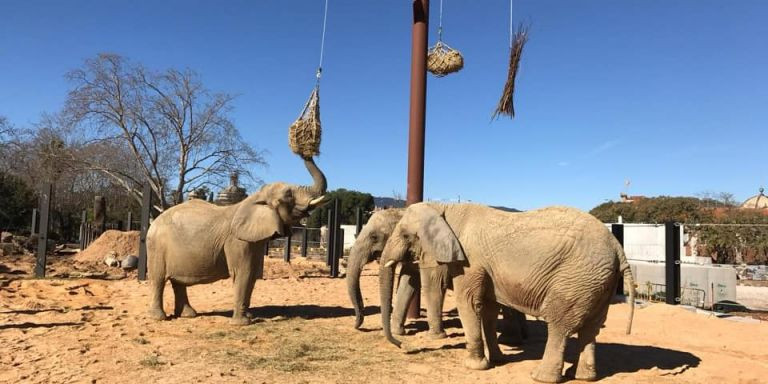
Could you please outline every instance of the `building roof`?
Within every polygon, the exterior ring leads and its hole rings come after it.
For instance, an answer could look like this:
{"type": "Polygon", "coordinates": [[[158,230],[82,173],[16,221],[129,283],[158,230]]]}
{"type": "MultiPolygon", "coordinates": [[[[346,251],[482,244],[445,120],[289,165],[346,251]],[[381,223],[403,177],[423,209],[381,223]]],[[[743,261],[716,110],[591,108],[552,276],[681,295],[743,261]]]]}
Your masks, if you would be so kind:
{"type": "Polygon", "coordinates": [[[761,187],[759,190],[759,194],[755,195],[756,196],[751,197],[744,202],[741,207],[751,209],[763,209],[768,208],[768,197],[764,193],[764,188],[761,187]]]}

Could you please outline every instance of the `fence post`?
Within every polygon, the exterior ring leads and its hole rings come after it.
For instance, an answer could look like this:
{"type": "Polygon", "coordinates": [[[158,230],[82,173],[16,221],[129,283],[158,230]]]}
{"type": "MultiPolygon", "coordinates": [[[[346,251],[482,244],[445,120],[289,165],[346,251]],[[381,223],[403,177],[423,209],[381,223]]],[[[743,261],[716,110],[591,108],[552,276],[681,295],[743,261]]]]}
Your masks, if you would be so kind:
{"type": "Polygon", "coordinates": [[[681,295],[680,278],[680,237],[679,226],[672,222],[667,222],[665,225],[665,256],[666,286],[665,291],[667,304],[674,305],[679,304],[681,295]]]}
{"type": "Polygon", "coordinates": [[[82,214],[81,215],[80,234],[79,241],[81,251],[85,249],[86,246],[85,241],[85,235],[87,216],[87,211],[83,210],[82,214]]]}
{"type": "Polygon", "coordinates": [[[106,199],[102,196],[95,196],[94,203],[94,229],[100,236],[106,229],[106,199]]]}
{"type": "Polygon", "coordinates": [[[32,214],[32,218],[31,229],[30,234],[33,235],[37,233],[37,220],[38,212],[37,208],[33,208],[32,214]]]}
{"type": "Polygon", "coordinates": [[[336,245],[334,247],[335,250],[331,264],[331,277],[335,278],[339,277],[339,262],[341,258],[343,253],[343,249],[344,229],[339,228],[337,232],[337,236],[335,240],[336,245]]]}
{"type": "Polygon", "coordinates": [[[149,226],[149,222],[152,203],[152,190],[149,182],[146,182],[143,189],[141,212],[141,221],[140,228],[139,249],[138,272],[138,280],[146,280],[147,270],[147,258],[146,237],[149,226]]]}
{"type": "Polygon", "coordinates": [[[290,228],[288,233],[286,237],[286,240],[284,250],[284,262],[290,263],[291,255],[291,250],[292,232],[292,228],[290,228]]]}
{"type": "Polygon", "coordinates": [[[39,226],[38,243],[37,255],[35,269],[35,275],[39,278],[45,277],[45,271],[47,259],[47,252],[49,221],[49,213],[53,191],[53,187],[51,183],[47,183],[42,186],[40,197],[40,206],[41,214],[39,226]]]}
{"type": "Polygon", "coordinates": [[[265,257],[269,256],[269,249],[270,239],[268,239],[265,241],[264,248],[264,255],[265,257]]]}
{"type": "Polygon", "coordinates": [[[304,227],[303,230],[302,242],[301,249],[301,254],[303,258],[306,258],[308,253],[308,236],[309,232],[307,227],[304,227]]]}
{"type": "Polygon", "coordinates": [[[127,220],[126,231],[131,231],[132,229],[132,213],[130,210],[127,215],[127,220]]]}
{"type": "Polygon", "coordinates": [[[355,237],[356,239],[361,230],[363,226],[363,211],[361,207],[357,207],[356,210],[356,228],[355,237]]]}
{"type": "MultiPolygon", "coordinates": [[[[611,224],[611,231],[614,236],[617,240],[623,249],[624,245],[624,224],[611,224]]],[[[623,274],[620,273],[618,284],[616,290],[616,294],[620,295],[624,295],[624,281],[623,274]]]]}
{"type": "Polygon", "coordinates": [[[338,199],[334,199],[333,205],[328,211],[328,218],[327,241],[327,266],[331,266],[332,261],[335,250],[336,227],[334,218],[335,216],[335,207],[336,209],[338,199]]]}

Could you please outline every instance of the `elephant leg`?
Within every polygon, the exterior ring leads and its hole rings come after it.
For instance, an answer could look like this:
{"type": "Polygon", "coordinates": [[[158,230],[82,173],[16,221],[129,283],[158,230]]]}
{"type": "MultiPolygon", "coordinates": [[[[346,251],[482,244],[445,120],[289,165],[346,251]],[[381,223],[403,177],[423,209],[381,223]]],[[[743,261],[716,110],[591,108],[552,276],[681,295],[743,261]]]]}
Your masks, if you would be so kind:
{"type": "Polygon", "coordinates": [[[256,270],[254,274],[253,272],[250,277],[250,281],[248,284],[251,288],[246,291],[245,303],[245,316],[250,319],[252,319],[253,315],[250,310],[251,301],[253,290],[256,280],[263,276],[256,270]]]}
{"type": "Polygon", "coordinates": [[[234,282],[233,286],[234,290],[234,306],[232,319],[229,321],[233,325],[246,325],[250,324],[250,320],[246,315],[249,305],[245,300],[249,297],[254,285],[254,281],[248,273],[234,273],[234,282]]]}
{"type": "Polygon", "coordinates": [[[482,274],[470,271],[463,275],[457,276],[454,280],[454,285],[457,302],[457,307],[466,338],[467,357],[464,361],[464,366],[471,369],[482,370],[490,368],[490,364],[484,355],[484,346],[482,334],[481,315],[482,283],[482,274]]]}
{"type": "Polygon", "coordinates": [[[509,307],[501,306],[501,310],[503,318],[503,325],[499,327],[500,332],[499,341],[505,344],[512,345],[518,345],[522,344],[523,340],[527,339],[527,324],[525,314],[509,307]]]}
{"type": "Polygon", "coordinates": [[[582,381],[593,381],[597,379],[595,360],[595,348],[596,338],[607,315],[608,306],[593,319],[586,322],[578,332],[578,337],[577,342],[579,354],[578,359],[571,368],[567,370],[566,375],[582,381]]]}
{"type": "Polygon", "coordinates": [[[445,285],[444,281],[447,277],[447,268],[440,267],[434,268],[424,268],[420,269],[420,279],[422,283],[422,290],[426,298],[427,316],[429,327],[428,337],[435,339],[439,339],[447,337],[444,331],[442,321],[442,312],[444,300],[445,289],[445,285]]]}
{"type": "Polygon", "coordinates": [[[559,325],[548,322],[548,335],[543,358],[540,364],[532,373],[532,378],[536,381],[546,383],[557,383],[562,381],[562,375],[563,361],[567,337],[567,335],[559,325]]]}
{"type": "Polygon", "coordinates": [[[404,326],[406,318],[406,314],[411,300],[416,290],[420,285],[419,276],[416,266],[410,263],[404,263],[401,269],[394,307],[392,313],[392,333],[398,335],[404,335],[405,331],[404,326]]]}
{"type": "Polygon", "coordinates": [[[491,362],[499,362],[503,361],[503,355],[499,347],[498,338],[496,332],[498,316],[499,311],[499,307],[494,298],[485,300],[482,310],[482,327],[486,345],[488,352],[488,357],[491,362]]]}
{"type": "Polygon", "coordinates": [[[191,305],[190,305],[187,293],[187,287],[181,284],[171,280],[171,284],[174,292],[175,303],[174,310],[174,315],[178,317],[187,318],[193,318],[197,316],[197,313],[191,305]]]}
{"type": "Polygon", "coordinates": [[[150,276],[150,288],[152,295],[148,312],[149,317],[154,320],[166,320],[166,315],[163,309],[163,293],[165,286],[165,281],[166,281],[164,273],[152,273],[150,276]]]}

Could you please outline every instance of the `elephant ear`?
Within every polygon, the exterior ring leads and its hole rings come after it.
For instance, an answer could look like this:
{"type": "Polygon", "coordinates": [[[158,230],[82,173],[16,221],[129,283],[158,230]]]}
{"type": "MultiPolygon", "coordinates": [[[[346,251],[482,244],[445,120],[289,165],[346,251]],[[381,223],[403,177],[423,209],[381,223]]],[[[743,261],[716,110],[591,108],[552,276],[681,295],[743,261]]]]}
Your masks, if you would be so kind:
{"type": "Polygon", "coordinates": [[[270,238],[276,235],[283,236],[283,223],[276,211],[264,202],[250,202],[246,200],[237,209],[232,219],[231,226],[232,232],[237,239],[249,242],[256,242],[270,238]]]}
{"type": "Polygon", "coordinates": [[[466,258],[462,248],[455,234],[443,217],[437,210],[425,205],[418,206],[413,205],[414,213],[420,217],[417,227],[417,234],[420,240],[422,251],[431,256],[439,263],[447,263],[465,261],[466,258]]]}

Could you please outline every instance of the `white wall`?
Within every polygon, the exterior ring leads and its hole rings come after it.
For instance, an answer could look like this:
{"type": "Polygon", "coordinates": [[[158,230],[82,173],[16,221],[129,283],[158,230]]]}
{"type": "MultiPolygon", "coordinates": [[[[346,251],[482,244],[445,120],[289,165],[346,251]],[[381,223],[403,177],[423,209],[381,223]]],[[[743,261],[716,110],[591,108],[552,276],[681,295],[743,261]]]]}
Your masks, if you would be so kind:
{"type": "MultiPolygon", "coordinates": [[[[624,224],[624,249],[628,259],[639,261],[648,261],[665,262],[665,226],[662,224],[628,224],[624,224]]],[[[677,227],[680,232],[680,242],[678,246],[680,247],[681,262],[685,263],[702,264],[711,264],[711,259],[704,257],[686,256],[684,232],[684,228],[682,225],[677,227]]],[[[606,224],[610,231],[611,224],[606,224]]]]}

